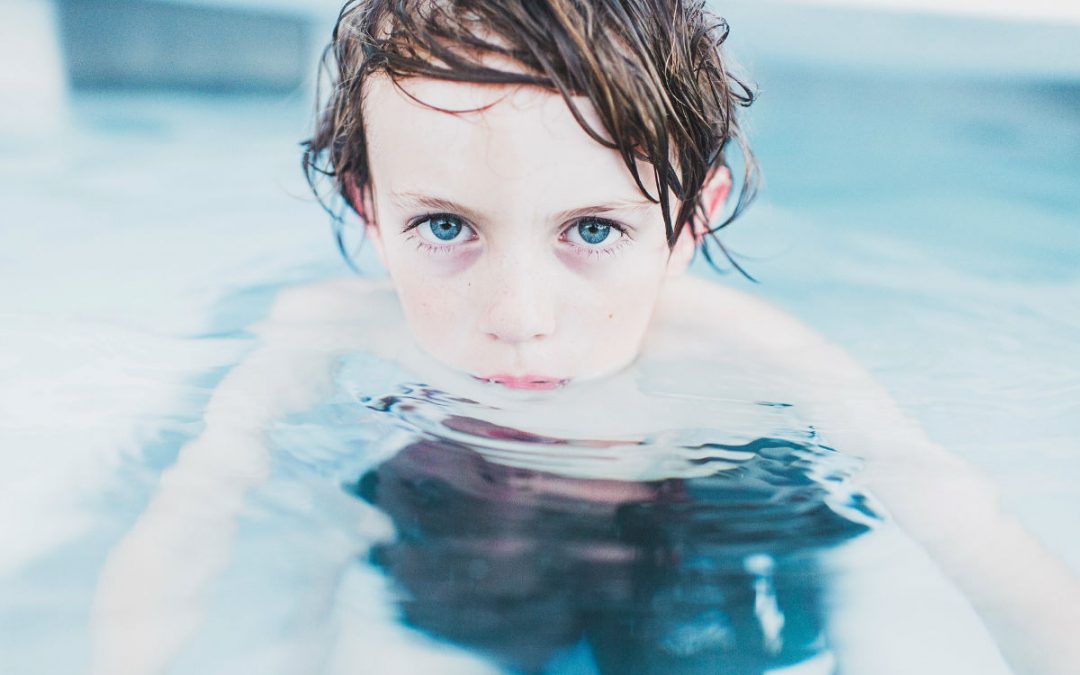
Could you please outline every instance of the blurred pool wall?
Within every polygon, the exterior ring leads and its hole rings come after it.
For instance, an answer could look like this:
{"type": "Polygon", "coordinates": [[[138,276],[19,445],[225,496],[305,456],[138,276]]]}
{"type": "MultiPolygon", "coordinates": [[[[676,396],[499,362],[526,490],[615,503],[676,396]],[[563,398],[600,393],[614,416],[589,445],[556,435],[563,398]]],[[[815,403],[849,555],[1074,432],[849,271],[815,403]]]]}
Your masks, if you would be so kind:
{"type": "MultiPolygon", "coordinates": [[[[213,93],[261,93],[306,96],[313,90],[316,60],[343,0],[4,0],[0,9],[0,58],[5,65],[0,75],[0,121],[6,137],[58,128],[65,118],[67,88],[189,90],[213,93]]],[[[860,67],[872,66],[886,72],[914,68],[954,74],[995,73],[1001,76],[1035,76],[1080,79],[1080,2],[1033,0],[1023,3],[997,0],[711,0],[712,7],[733,25],[732,48],[748,67],[782,61],[843,68],[858,57],[860,67]]]]}
{"type": "Polygon", "coordinates": [[[0,88],[0,138],[5,144],[17,139],[49,133],[63,124],[66,106],[66,83],[56,27],[57,20],[55,4],[49,0],[4,0],[0,13],[0,88]]]}
{"type": "Polygon", "coordinates": [[[187,90],[211,93],[254,93],[287,94],[301,89],[309,77],[312,46],[311,26],[306,13],[275,3],[197,2],[189,0],[57,0],[58,22],[70,82],[74,88],[113,89],[187,90]]]}
{"type": "Polygon", "coordinates": [[[745,64],[752,80],[756,67],[769,68],[778,64],[837,70],[864,70],[871,68],[885,76],[915,72],[928,76],[956,76],[983,80],[1024,78],[1080,80],[1080,3],[1063,0],[1035,0],[1023,3],[998,0],[710,0],[710,6],[732,26],[730,47],[737,60],[745,64]]]}

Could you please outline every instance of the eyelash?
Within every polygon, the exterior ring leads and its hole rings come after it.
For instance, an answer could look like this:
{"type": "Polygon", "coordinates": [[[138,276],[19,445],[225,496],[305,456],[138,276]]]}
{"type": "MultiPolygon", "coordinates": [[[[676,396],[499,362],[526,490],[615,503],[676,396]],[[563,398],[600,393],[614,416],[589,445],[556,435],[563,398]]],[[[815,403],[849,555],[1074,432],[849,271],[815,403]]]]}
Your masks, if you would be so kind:
{"type": "MultiPolygon", "coordinates": [[[[402,231],[404,233],[410,232],[429,220],[440,217],[448,217],[456,219],[462,222],[463,226],[473,230],[462,218],[450,213],[441,212],[426,214],[410,221],[402,231]]],[[[408,238],[415,241],[417,249],[434,255],[448,254],[457,246],[453,245],[433,245],[428,243],[421,237],[414,234],[408,238]]]]}
{"type": "MultiPolygon", "coordinates": [[[[572,245],[577,250],[576,254],[584,257],[597,259],[613,255],[629,243],[630,238],[628,228],[620,223],[603,217],[587,216],[576,220],[563,230],[563,234],[584,221],[593,221],[609,226],[619,232],[622,236],[617,244],[603,248],[572,245]]],[[[408,233],[429,220],[440,217],[449,217],[460,221],[463,226],[475,231],[463,218],[451,213],[440,212],[426,214],[410,221],[401,232],[408,233]]],[[[430,244],[417,235],[412,235],[409,239],[415,239],[417,249],[436,255],[448,254],[456,245],[436,245],[430,244]]]]}

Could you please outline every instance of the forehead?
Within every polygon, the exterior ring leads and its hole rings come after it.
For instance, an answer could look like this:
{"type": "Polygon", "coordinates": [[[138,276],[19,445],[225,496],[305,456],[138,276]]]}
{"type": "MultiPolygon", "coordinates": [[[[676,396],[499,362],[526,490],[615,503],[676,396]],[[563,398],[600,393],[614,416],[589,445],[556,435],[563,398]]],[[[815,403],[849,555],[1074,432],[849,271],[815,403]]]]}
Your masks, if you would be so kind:
{"type": "MultiPolygon", "coordinates": [[[[594,198],[599,190],[606,197],[637,201],[644,199],[619,153],[593,140],[580,125],[560,94],[537,87],[474,84],[421,78],[402,79],[396,87],[387,76],[377,75],[365,83],[364,116],[371,170],[376,182],[394,181],[393,189],[430,189],[433,184],[448,189],[488,190],[495,184],[528,183],[536,189],[554,191],[566,200],[594,198]]],[[[605,131],[587,98],[579,97],[573,100],[585,121],[602,135],[605,131]]],[[[648,164],[638,163],[644,180],[652,177],[648,164]]]]}

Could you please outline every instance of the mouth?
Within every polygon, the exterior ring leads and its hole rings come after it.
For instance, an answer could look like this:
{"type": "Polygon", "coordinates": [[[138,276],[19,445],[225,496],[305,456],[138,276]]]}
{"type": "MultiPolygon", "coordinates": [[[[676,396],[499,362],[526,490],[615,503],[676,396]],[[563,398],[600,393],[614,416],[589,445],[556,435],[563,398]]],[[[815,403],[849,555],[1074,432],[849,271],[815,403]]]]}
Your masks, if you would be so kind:
{"type": "Polygon", "coordinates": [[[477,380],[488,383],[501,385],[511,389],[526,390],[550,390],[558,388],[566,384],[570,380],[566,378],[558,378],[533,374],[519,375],[498,374],[484,377],[474,376],[477,380]]]}

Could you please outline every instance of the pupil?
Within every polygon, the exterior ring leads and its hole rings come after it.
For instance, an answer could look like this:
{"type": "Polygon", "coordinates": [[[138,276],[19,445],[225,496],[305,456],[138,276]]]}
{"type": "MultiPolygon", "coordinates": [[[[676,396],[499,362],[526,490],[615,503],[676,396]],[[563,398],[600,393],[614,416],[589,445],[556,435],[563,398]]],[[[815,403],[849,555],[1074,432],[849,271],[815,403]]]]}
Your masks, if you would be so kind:
{"type": "Polygon", "coordinates": [[[580,235],[584,241],[590,244],[598,244],[604,241],[607,237],[610,231],[611,227],[605,224],[593,221],[585,221],[578,224],[578,230],[580,235]]]}
{"type": "Polygon", "coordinates": [[[432,220],[431,229],[437,238],[446,241],[453,240],[461,231],[462,225],[447,218],[440,218],[432,220]]]}

